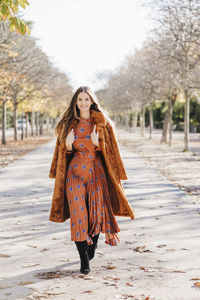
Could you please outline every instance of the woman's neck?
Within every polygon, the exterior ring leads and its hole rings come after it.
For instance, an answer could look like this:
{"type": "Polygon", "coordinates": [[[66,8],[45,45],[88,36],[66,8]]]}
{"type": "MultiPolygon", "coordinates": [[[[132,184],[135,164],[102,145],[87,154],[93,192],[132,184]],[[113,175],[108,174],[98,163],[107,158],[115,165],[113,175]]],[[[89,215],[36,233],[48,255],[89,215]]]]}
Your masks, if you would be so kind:
{"type": "Polygon", "coordinates": [[[85,119],[89,119],[90,117],[90,111],[85,111],[87,112],[80,112],[80,117],[85,119]]]}

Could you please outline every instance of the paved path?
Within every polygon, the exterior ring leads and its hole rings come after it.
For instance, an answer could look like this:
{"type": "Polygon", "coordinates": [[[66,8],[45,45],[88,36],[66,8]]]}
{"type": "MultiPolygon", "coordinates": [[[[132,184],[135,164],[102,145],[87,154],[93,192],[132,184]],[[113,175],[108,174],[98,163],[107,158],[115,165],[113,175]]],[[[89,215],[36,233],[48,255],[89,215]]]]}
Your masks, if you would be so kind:
{"type": "Polygon", "coordinates": [[[54,179],[48,178],[49,170],[55,143],[55,139],[40,147],[0,170],[0,299],[51,299],[62,300],[107,299],[168,300],[200,300],[200,289],[193,284],[200,281],[200,210],[198,204],[193,204],[186,194],[172,184],[155,170],[144,164],[143,160],[125,147],[121,147],[122,156],[129,179],[122,182],[128,198],[135,211],[135,221],[128,218],[117,217],[121,231],[119,235],[121,242],[117,247],[112,247],[105,244],[104,234],[101,234],[97,254],[91,262],[91,273],[84,278],[80,277],[79,268],[79,256],[74,244],[70,239],[70,232],[69,219],[64,223],[56,223],[48,221],[54,183],[54,179]]]}

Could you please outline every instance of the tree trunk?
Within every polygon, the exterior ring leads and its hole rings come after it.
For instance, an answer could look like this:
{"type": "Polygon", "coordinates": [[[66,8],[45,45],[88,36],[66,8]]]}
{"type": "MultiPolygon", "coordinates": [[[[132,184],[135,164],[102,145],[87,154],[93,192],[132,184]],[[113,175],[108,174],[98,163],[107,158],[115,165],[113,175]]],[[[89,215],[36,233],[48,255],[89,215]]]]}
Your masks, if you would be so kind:
{"type": "Polygon", "coordinates": [[[7,124],[6,119],[6,101],[4,100],[2,100],[2,137],[1,141],[2,139],[2,144],[5,145],[6,143],[6,122],[7,124]]]}
{"type": "Polygon", "coordinates": [[[13,119],[14,133],[14,140],[17,141],[18,141],[18,137],[17,126],[17,104],[15,100],[14,103],[14,112],[13,119]]]}
{"type": "Polygon", "coordinates": [[[150,103],[150,109],[149,113],[150,123],[150,138],[149,136],[150,140],[152,138],[153,124],[153,103],[150,103]]]}
{"type": "Polygon", "coordinates": [[[125,114],[125,128],[128,129],[129,127],[129,114],[128,110],[125,114]]]}
{"type": "Polygon", "coordinates": [[[165,114],[164,122],[163,127],[162,135],[161,139],[161,143],[167,143],[167,136],[169,128],[170,114],[170,106],[171,100],[169,96],[168,101],[168,108],[165,114]]]}
{"type": "Polygon", "coordinates": [[[141,134],[143,138],[144,136],[145,122],[145,107],[143,104],[142,109],[140,115],[140,122],[141,134]]]}
{"type": "MultiPolygon", "coordinates": [[[[24,124],[22,121],[21,132],[21,140],[25,139],[24,138],[24,124]]],[[[24,120],[24,116],[22,112],[22,120],[24,120]]]]}
{"type": "Polygon", "coordinates": [[[35,112],[33,112],[35,111],[31,112],[31,136],[34,136],[34,132],[35,120],[35,112]]]}
{"type": "Polygon", "coordinates": [[[36,115],[36,135],[39,136],[39,113],[37,110],[36,115]]]}
{"type": "Polygon", "coordinates": [[[26,125],[25,136],[27,139],[28,135],[28,126],[29,120],[28,116],[29,116],[28,112],[25,112],[26,120],[26,125]]]}
{"type": "Polygon", "coordinates": [[[43,127],[44,123],[44,113],[41,113],[40,116],[40,135],[43,135],[44,133],[43,127]]]}
{"type": "MultiPolygon", "coordinates": [[[[46,114],[46,134],[49,134],[49,116],[50,115],[46,114]]],[[[116,116],[115,118],[115,123],[116,121],[116,116]]]]}
{"type": "Polygon", "coordinates": [[[172,118],[173,106],[172,99],[170,99],[169,104],[169,146],[172,146],[172,118]]]}
{"type": "Polygon", "coordinates": [[[163,129],[162,134],[161,143],[166,143],[167,141],[167,134],[169,131],[169,144],[171,147],[172,143],[172,117],[173,109],[176,99],[178,95],[178,92],[175,88],[171,96],[169,96],[168,101],[168,108],[165,115],[163,129]]]}
{"type": "Polygon", "coordinates": [[[135,133],[137,126],[138,114],[139,113],[135,112],[133,118],[133,127],[132,132],[135,133]]]}
{"type": "Polygon", "coordinates": [[[185,89],[184,92],[185,99],[184,112],[184,151],[189,151],[189,124],[190,120],[189,116],[190,112],[190,98],[189,98],[187,89],[185,89]]]}

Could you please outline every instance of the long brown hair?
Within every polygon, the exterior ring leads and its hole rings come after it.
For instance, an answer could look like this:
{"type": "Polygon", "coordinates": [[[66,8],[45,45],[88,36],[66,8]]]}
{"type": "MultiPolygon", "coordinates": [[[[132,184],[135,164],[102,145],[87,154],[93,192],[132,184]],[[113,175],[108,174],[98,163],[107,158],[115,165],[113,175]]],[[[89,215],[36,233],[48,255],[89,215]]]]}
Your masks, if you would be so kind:
{"type": "Polygon", "coordinates": [[[78,122],[80,118],[80,111],[77,105],[76,106],[77,100],[77,98],[80,92],[86,92],[89,96],[93,102],[91,106],[90,105],[90,110],[92,109],[96,111],[101,111],[109,122],[112,122],[108,116],[108,114],[100,105],[96,95],[95,94],[88,86],[80,86],[75,92],[73,96],[67,109],[62,112],[58,118],[56,122],[54,130],[55,134],[59,136],[60,140],[60,143],[64,142],[68,134],[68,131],[72,121],[75,119],[78,122]]]}

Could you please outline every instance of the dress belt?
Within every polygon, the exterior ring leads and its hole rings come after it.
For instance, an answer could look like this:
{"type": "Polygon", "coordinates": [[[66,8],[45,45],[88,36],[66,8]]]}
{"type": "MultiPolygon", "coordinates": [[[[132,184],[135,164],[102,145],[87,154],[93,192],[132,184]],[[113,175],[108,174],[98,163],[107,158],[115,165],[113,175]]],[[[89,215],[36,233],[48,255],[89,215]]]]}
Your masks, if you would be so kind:
{"type": "Polygon", "coordinates": [[[75,157],[79,158],[83,158],[87,159],[92,160],[96,159],[97,155],[97,154],[96,150],[95,152],[91,152],[90,150],[90,152],[86,151],[75,151],[74,156],[75,157]]]}

